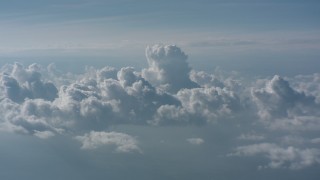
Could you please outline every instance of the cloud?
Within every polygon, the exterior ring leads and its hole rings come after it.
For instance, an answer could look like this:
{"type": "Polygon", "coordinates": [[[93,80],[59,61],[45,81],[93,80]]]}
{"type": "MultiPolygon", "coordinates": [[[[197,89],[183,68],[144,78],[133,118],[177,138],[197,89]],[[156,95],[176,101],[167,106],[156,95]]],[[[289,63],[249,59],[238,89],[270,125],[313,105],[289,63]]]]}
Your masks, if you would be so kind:
{"type": "Polygon", "coordinates": [[[188,138],[187,141],[188,142],[193,145],[200,145],[204,143],[204,140],[200,138],[188,138]]]}
{"type": "Polygon", "coordinates": [[[199,72],[193,70],[190,74],[190,79],[203,87],[210,87],[215,86],[213,87],[218,87],[222,88],[226,86],[225,85],[223,81],[222,81],[218,78],[212,74],[207,73],[203,71],[199,71],[199,72]]]}
{"type": "Polygon", "coordinates": [[[241,104],[240,100],[235,93],[226,89],[222,89],[218,87],[212,87],[208,88],[204,88],[184,89],[178,92],[177,95],[178,98],[181,102],[183,107],[189,112],[203,116],[209,121],[213,120],[217,118],[226,116],[232,114],[241,109],[241,104]]]}
{"type": "Polygon", "coordinates": [[[22,102],[26,98],[33,99],[40,98],[46,100],[53,101],[57,96],[58,90],[52,82],[46,82],[41,79],[40,67],[36,64],[32,64],[25,69],[22,64],[16,63],[9,67],[5,68],[5,72],[3,72],[0,78],[0,83],[4,92],[4,96],[16,102],[22,102]]]}
{"type": "Polygon", "coordinates": [[[238,139],[243,140],[256,141],[260,141],[265,139],[266,138],[262,135],[261,135],[254,133],[250,133],[246,134],[241,134],[238,138],[238,139]]]}
{"type": "Polygon", "coordinates": [[[52,114],[53,117],[55,113],[54,108],[51,107],[50,101],[45,101],[41,99],[33,99],[35,100],[30,99],[26,100],[23,104],[18,104],[14,102],[7,98],[0,100],[0,115],[1,113],[0,122],[0,129],[11,132],[15,132],[23,134],[28,134],[43,138],[45,134],[50,135],[45,137],[51,137],[55,133],[60,133],[61,129],[57,128],[62,125],[54,126],[53,122],[46,118],[48,114],[52,114]],[[42,131],[44,134],[41,134],[42,131]]]}
{"type": "Polygon", "coordinates": [[[259,143],[261,144],[256,144],[238,147],[232,155],[239,156],[253,156],[262,155],[270,160],[269,165],[260,166],[260,168],[279,168],[300,169],[305,168],[315,164],[320,164],[320,150],[315,148],[306,148],[302,149],[293,147],[292,146],[286,147],[281,147],[275,144],[271,143],[259,143]]]}
{"type": "Polygon", "coordinates": [[[299,91],[307,93],[306,94],[306,95],[313,96],[316,98],[316,101],[319,105],[320,101],[320,90],[319,92],[320,86],[320,74],[318,73],[313,73],[315,74],[307,75],[298,75],[291,79],[291,81],[290,81],[295,88],[299,91]]]}
{"type": "Polygon", "coordinates": [[[18,63],[2,67],[1,86],[1,103],[5,107],[3,111],[2,125],[9,124],[36,136],[41,132],[51,131],[54,135],[63,131],[86,130],[102,131],[113,125],[122,124],[151,125],[180,125],[191,124],[202,125],[222,119],[231,118],[242,108],[241,102],[237,95],[229,88],[228,83],[218,80],[212,75],[204,73],[193,73],[192,77],[199,82],[210,81],[198,84],[190,80],[190,68],[186,61],[187,56],[176,46],[156,45],[151,47],[147,47],[146,51],[149,67],[139,72],[132,67],[125,67],[118,69],[110,67],[105,67],[100,69],[88,68],[84,74],[77,75],[63,74],[52,64],[45,68],[35,64],[25,67],[18,63]],[[153,80],[144,73],[153,69],[165,81],[153,84],[153,80]],[[176,72],[180,73],[176,79],[176,72]],[[168,90],[163,85],[170,87],[168,90]]]}
{"type": "MultiPolygon", "coordinates": [[[[210,73],[192,70],[186,61],[187,57],[183,51],[176,46],[168,45],[155,45],[147,48],[146,53],[149,67],[138,72],[134,67],[124,67],[120,68],[106,67],[99,68],[87,67],[84,73],[78,74],[64,73],[52,64],[45,68],[37,64],[26,66],[17,63],[4,65],[0,70],[0,130],[34,136],[43,139],[47,139],[56,135],[71,136],[82,143],[82,149],[95,149],[103,146],[114,147],[117,152],[141,152],[137,140],[128,134],[108,131],[112,127],[120,125],[134,125],[138,127],[157,126],[210,126],[224,127],[216,133],[224,131],[231,135],[237,143],[237,147],[233,155],[244,156],[261,156],[269,159],[270,163],[263,167],[298,169],[318,164],[319,126],[319,74],[299,76],[288,78],[277,76],[252,82],[240,81],[241,77],[237,77],[233,73],[221,72],[210,73]],[[259,142],[259,144],[248,144],[251,142],[259,142]]],[[[202,138],[190,138],[186,141],[196,146],[205,142],[202,138]]]]}
{"type": "Polygon", "coordinates": [[[2,117],[0,122],[3,129],[10,127],[11,131],[19,131],[37,136],[42,132],[50,131],[54,134],[62,131],[87,130],[104,130],[111,125],[120,124],[131,124],[148,125],[147,121],[153,117],[159,107],[163,105],[181,105],[180,101],[175,97],[154,87],[137,72],[132,67],[124,67],[119,70],[109,67],[98,69],[89,68],[86,73],[75,78],[73,81],[69,80],[62,83],[54,67],[49,65],[47,74],[42,72],[43,68],[38,65],[33,65],[25,68],[20,64],[16,63],[13,65],[7,65],[3,70],[0,87],[3,90],[0,94],[1,99],[0,103],[3,107],[1,110],[2,117]],[[51,86],[46,86],[45,92],[54,92],[55,98],[51,99],[44,95],[42,86],[47,83],[39,77],[42,76],[41,72],[47,76],[43,76],[49,78],[53,76],[53,81],[57,80],[60,85],[59,91],[52,82],[51,86]],[[36,82],[41,85],[29,86],[31,82],[36,82]]]}
{"type": "Polygon", "coordinates": [[[50,138],[50,137],[54,136],[54,133],[50,131],[35,131],[34,135],[37,137],[41,138],[42,139],[50,138]]]}
{"type": "Polygon", "coordinates": [[[178,92],[175,97],[181,102],[181,106],[171,105],[163,105],[158,108],[156,113],[152,121],[148,121],[152,124],[162,125],[183,124],[190,124],[201,125],[214,122],[220,120],[233,118],[242,107],[241,102],[237,95],[230,91],[216,87],[212,87],[208,88],[203,88],[183,89],[178,92]]]}
{"type": "Polygon", "coordinates": [[[189,76],[191,68],[189,66],[187,62],[187,55],[178,47],[174,45],[162,45],[158,44],[153,46],[148,46],[146,49],[146,56],[148,61],[149,69],[142,69],[142,76],[154,85],[159,86],[168,91],[172,93],[176,93],[178,91],[183,88],[191,88],[198,87],[197,84],[190,80],[189,76]]]}
{"type": "Polygon", "coordinates": [[[320,106],[317,102],[315,97],[311,95],[307,95],[303,92],[299,92],[291,87],[288,81],[279,76],[274,76],[271,80],[266,82],[264,87],[260,89],[254,89],[251,91],[253,99],[253,102],[257,105],[259,117],[265,122],[269,124],[271,128],[278,129],[278,128],[292,130],[304,130],[309,129],[318,130],[320,126],[319,119],[320,115],[318,110],[320,106]]]}
{"type": "Polygon", "coordinates": [[[92,67],[86,69],[84,74],[77,75],[63,74],[52,64],[45,68],[35,64],[25,67],[18,63],[4,66],[1,70],[1,105],[3,105],[1,124],[19,129],[36,136],[41,132],[49,131],[54,134],[66,131],[89,130],[102,131],[113,125],[122,124],[151,125],[184,125],[188,124],[203,125],[225,119],[234,119],[244,108],[243,101],[239,97],[234,89],[242,84],[235,85],[232,80],[219,78],[209,73],[192,71],[187,62],[187,56],[178,46],[168,45],[155,45],[146,48],[146,52],[149,68],[138,72],[132,67],[125,67],[118,69],[111,67],[96,69],[92,67]],[[152,73],[151,77],[145,73],[152,73]]]}
{"type": "Polygon", "coordinates": [[[77,136],[74,138],[82,143],[82,149],[86,149],[87,150],[99,148],[105,146],[115,146],[117,152],[125,153],[132,152],[138,152],[142,153],[138,145],[138,141],[133,137],[129,135],[124,133],[114,132],[100,132],[92,131],[89,133],[87,133],[82,136],[77,136]]]}
{"type": "Polygon", "coordinates": [[[251,128],[257,128],[264,136],[253,133],[242,134],[236,139],[243,140],[260,141],[260,143],[254,144],[239,145],[232,154],[238,156],[246,156],[263,157],[268,159],[270,163],[258,167],[263,168],[287,168],[293,170],[306,168],[320,163],[320,151],[317,145],[317,132],[320,128],[319,113],[317,110],[319,106],[316,95],[309,89],[294,81],[292,86],[289,81],[279,76],[275,75],[271,80],[258,80],[256,84],[251,89],[252,112],[256,107],[259,120],[256,122],[252,120],[251,128]],[[267,140],[270,142],[262,142],[267,140]]]}

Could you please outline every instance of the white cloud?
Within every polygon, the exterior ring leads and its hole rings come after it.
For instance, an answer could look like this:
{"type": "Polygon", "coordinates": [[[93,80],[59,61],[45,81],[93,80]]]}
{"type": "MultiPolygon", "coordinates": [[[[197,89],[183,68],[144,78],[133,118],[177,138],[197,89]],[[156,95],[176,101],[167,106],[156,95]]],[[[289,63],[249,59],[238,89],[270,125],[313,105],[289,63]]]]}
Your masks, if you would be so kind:
{"type": "Polygon", "coordinates": [[[279,76],[274,76],[271,80],[266,82],[265,87],[260,89],[253,89],[252,92],[253,102],[257,105],[258,109],[258,115],[264,122],[269,123],[270,127],[274,129],[301,130],[316,130],[320,128],[320,123],[319,119],[320,115],[318,110],[320,106],[316,101],[315,97],[311,95],[307,95],[303,92],[300,92],[294,89],[290,86],[289,82],[279,76]]]}
{"type": "Polygon", "coordinates": [[[199,72],[193,70],[190,74],[190,79],[200,85],[206,87],[218,87],[222,88],[225,87],[224,83],[218,78],[212,74],[209,74],[203,71],[199,71],[199,72]]]}
{"type": "Polygon", "coordinates": [[[142,70],[142,76],[154,85],[159,86],[164,89],[172,93],[176,93],[178,91],[183,88],[190,88],[199,87],[196,83],[190,80],[189,76],[191,68],[189,66],[187,62],[187,55],[178,47],[174,45],[164,45],[159,44],[155,45],[146,47],[146,55],[148,62],[149,68],[142,70]]]}
{"type": "Polygon", "coordinates": [[[38,137],[45,137],[40,133],[42,132],[46,133],[50,131],[52,136],[56,133],[61,133],[60,125],[55,126],[48,118],[44,118],[50,115],[54,116],[55,113],[49,102],[39,99],[32,100],[30,99],[26,100],[22,105],[16,103],[7,98],[0,101],[0,115],[1,113],[0,122],[0,129],[6,131],[16,132],[18,133],[34,135],[38,137]]]}
{"type": "Polygon", "coordinates": [[[127,153],[128,152],[141,152],[141,151],[138,145],[138,141],[133,137],[129,135],[124,133],[114,132],[100,132],[92,131],[89,133],[87,133],[82,136],[77,136],[74,138],[82,143],[82,149],[87,149],[87,150],[99,148],[103,146],[115,146],[117,152],[127,153]]]}
{"type": "Polygon", "coordinates": [[[307,75],[299,75],[292,78],[290,82],[292,83],[292,84],[298,91],[305,92],[307,95],[316,97],[316,101],[319,105],[320,103],[320,90],[319,92],[320,86],[320,74],[318,73],[313,73],[315,74],[307,75]]]}
{"type": "MultiPolygon", "coordinates": [[[[25,67],[18,63],[3,66],[0,71],[0,130],[35,136],[44,139],[60,134],[72,136],[81,132],[86,134],[75,138],[82,143],[82,149],[92,149],[104,146],[114,146],[118,152],[134,151],[140,152],[136,139],[124,133],[110,132],[104,132],[109,128],[116,125],[169,126],[203,126],[216,123],[230,132],[240,145],[235,154],[253,156],[264,156],[270,159],[270,164],[266,167],[286,167],[292,169],[297,169],[318,164],[318,160],[308,161],[308,157],[318,158],[317,151],[320,123],[317,79],[318,75],[295,77],[289,81],[276,75],[271,80],[259,80],[255,83],[242,82],[235,76],[211,74],[204,72],[191,71],[186,60],[187,56],[176,46],[156,45],[147,48],[146,52],[148,60],[149,67],[138,72],[132,67],[115,68],[105,67],[98,69],[92,67],[86,68],[85,73],[79,74],[63,73],[51,64],[46,68],[34,64],[25,67]],[[260,141],[260,145],[247,145],[248,141],[260,141]],[[283,155],[284,159],[277,161],[275,157],[283,155]],[[267,139],[273,143],[262,143],[267,139]],[[272,148],[279,151],[273,153],[272,148]],[[247,146],[241,146],[244,142],[247,146]]],[[[192,144],[201,144],[205,141],[200,138],[190,138],[186,140],[192,144]]]]}
{"type": "Polygon", "coordinates": [[[204,140],[201,138],[188,138],[187,141],[188,142],[193,145],[200,145],[204,143],[204,140]]]}
{"type": "Polygon", "coordinates": [[[50,137],[54,136],[54,133],[50,131],[35,131],[34,135],[42,139],[50,138],[50,137]]]}
{"type": "MultiPolygon", "coordinates": [[[[4,92],[4,96],[7,97],[16,102],[22,102],[26,98],[34,99],[39,98],[52,101],[57,97],[57,93],[58,91],[54,84],[50,82],[46,82],[41,79],[41,73],[39,72],[41,68],[38,64],[32,64],[25,69],[22,64],[16,63],[10,67],[6,67],[0,78],[0,83],[4,92]]],[[[11,65],[6,65],[9,66],[11,65]]]]}
{"type": "Polygon", "coordinates": [[[189,112],[193,114],[199,114],[199,116],[204,116],[209,121],[215,120],[216,118],[225,117],[241,109],[241,104],[240,100],[235,93],[226,89],[222,89],[217,87],[212,87],[208,88],[204,88],[184,89],[178,92],[177,95],[178,98],[181,102],[183,107],[189,112]]]}
{"type": "Polygon", "coordinates": [[[3,111],[2,124],[7,123],[20,127],[32,134],[36,131],[51,131],[55,133],[62,130],[66,131],[78,129],[93,130],[103,130],[113,124],[133,124],[146,125],[150,124],[157,125],[204,124],[218,120],[233,117],[242,107],[240,99],[230,88],[223,87],[223,81],[218,88],[220,80],[215,79],[213,75],[194,72],[192,76],[197,82],[208,81],[210,82],[202,87],[189,79],[190,68],[186,60],[187,56],[179,47],[170,45],[155,45],[147,48],[146,52],[149,65],[149,69],[145,69],[140,72],[136,71],[131,67],[125,67],[118,69],[110,67],[105,67],[101,69],[96,69],[92,67],[87,68],[84,74],[77,75],[63,74],[52,64],[45,68],[35,64],[25,67],[20,64],[7,65],[2,68],[0,90],[1,104],[6,107],[3,111]],[[161,80],[160,84],[152,84],[154,80],[145,74],[149,70],[159,75],[161,80]],[[29,125],[36,122],[42,124],[41,128],[29,125]],[[162,87],[168,85],[169,89],[162,87]]]}
{"type": "Polygon", "coordinates": [[[156,113],[152,121],[148,121],[152,124],[162,125],[183,124],[189,124],[202,125],[208,123],[216,122],[216,121],[230,118],[234,118],[237,114],[242,108],[241,102],[239,98],[231,91],[224,89],[213,87],[208,88],[203,88],[183,89],[178,92],[175,97],[181,102],[181,106],[173,105],[163,105],[158,108],[156,113]]]}
{"type": "Polygon", "coordinates": [[[300,169],[305,168],[315,164],[320,164],[320,150],[313,148],[306,148],[302,149],[293,147],[292,146],[286,147],[281,147],[275,144],[271,143],[259,143],[261,144],[256,144],[237,147],[235,151],[232,155],[239,156],[254,156],[261,155],[270,160],[269,164],[261,166],[259,167],[270,168],[279,168],[300,169]]]}

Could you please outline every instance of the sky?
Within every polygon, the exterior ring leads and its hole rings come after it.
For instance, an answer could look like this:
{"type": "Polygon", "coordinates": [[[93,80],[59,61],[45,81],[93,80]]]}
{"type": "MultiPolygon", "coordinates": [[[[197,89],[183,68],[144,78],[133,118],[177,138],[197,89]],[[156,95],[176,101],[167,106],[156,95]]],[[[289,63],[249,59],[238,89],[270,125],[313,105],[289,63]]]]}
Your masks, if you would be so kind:
{"type": "MultiPolygon", "coordinates": [[[[1,39],[0,48],[0,56],[2,61],[19,61],[28,60],[39,61],[72,60],[77,59],[77,61],[92,58],[96,61],[104,61],[115,58],[123,66],[127,64],[128,58],[132,64],[137,64],[141,67],[145,67],[144,50],[147,45],[159,43],[170,44],[175,44],[184,49],[188,52],[191,65],[198,69],[213,69],[217,66],[230,70],[246,71],[246,69],[233,65],[235,61],[241,63],[254,64],[258,72],[251,75],[258,75],[266,69],[270,71],[278,67],[273,65],[279,62],[284,65],[293,63],[302,73],[317,72],[317,68],[307,65],[317,63],[319,58],[319,2],[315,0],[266,0],[233,0],[169,1],[133,1],[129,0],[111,1],[96,0],[40,1],[33,0],[29,1],[12,0],[1,2],[0,21],[1,25],[0,32],[1,39]],[[202,64],[215,64],[209,67],[202,64]]],[[[284,75],[294,75],[294,68],[289,67],[287,72],[276,69],[284,75]]],[[[265,76],[273,73],[264,72],[265,76]]]]}
{"type": "Polygon", "coordinates": [[[209,179],[228,180],[251,179],[317,179],[320,175],[320,71],[320,2],[316,0],[183,0],[160,1],[134,0],[2,0],[0,4],[0,143],[0,179],[80,179],[209,179]]]}

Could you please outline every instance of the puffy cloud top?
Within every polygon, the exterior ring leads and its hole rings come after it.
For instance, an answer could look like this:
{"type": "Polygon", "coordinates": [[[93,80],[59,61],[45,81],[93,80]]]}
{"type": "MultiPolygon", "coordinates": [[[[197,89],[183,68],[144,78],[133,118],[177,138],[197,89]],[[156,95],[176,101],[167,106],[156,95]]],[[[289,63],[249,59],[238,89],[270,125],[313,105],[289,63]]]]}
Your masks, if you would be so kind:
{"type": "Polygon", "coordinates": [[[303,92],[299,92],[291,87],[288,82],[279,76],[274,76],[271,80],[266,82],[265,87],[260,89],[253,89],[252,91],[253,101],[257,104],[260,118],[264,120],[268,120],[273,128],[278,128],[291,129],[289,128],[302,129],[308,128],[315,129],[313,128],[319,129],[320,125],[319,120],[320,115],[318,110],[320,106],[317,102],[315,97],[311,95],[307,95],[303,92]]]}
{"type": "Polygon", "coordinates": [[[11,67],[7,68],[5,72],[3,72],[0,78],[0,82],[4,91],[4,96],[7,97],[16,102],[20,102],[27,98],[34,99],[39,98],[51,101],[55,99],[58,91],[54,84],[50,82],[46,82],[41,79],[41,74],[39,71],[40,67],[35,64],[30,65],[29,67],[25,68],[20,63],[14,63],[11,67]]]}
{"type": "Polygon", "coordinates": [[[156,86],[160,86],[170,92],[174,93],[178,91],[183,88],[190,88],[199,87],[196,83],[190,80],[189,76],[191,68],[189,66],[187,62],[187,55],[178,47],[174,45],[164,45],[158,44],[153,46],[148,46],[146,49],[146,56],[149,64],[149,68],[142,71],[143,77],[149,81],[156,86]]]}

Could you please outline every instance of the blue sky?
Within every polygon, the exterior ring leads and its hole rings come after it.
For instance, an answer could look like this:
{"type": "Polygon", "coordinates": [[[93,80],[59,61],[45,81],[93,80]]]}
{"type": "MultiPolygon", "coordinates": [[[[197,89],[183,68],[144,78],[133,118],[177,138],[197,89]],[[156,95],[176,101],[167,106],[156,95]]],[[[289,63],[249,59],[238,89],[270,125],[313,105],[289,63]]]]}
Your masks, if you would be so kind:
{"type": "Polygon", "coordinates": [[[310,48],[318,50],[319,46],[319,2],[315,1],[262,1],[256,0],[228,1],[108,1],[24,1],[1,1],[1,8],[0,19],[1,27],[0,32],[3,39],[0,45],[2,56],[9,56],[21,51],[22,54],[31,54],[35,51],[45,55],[60,54],[76,55],[80,53],[87,55],[102,55],[106,56],[112,54],[116,56],[138,56],[137,51],[144,49],[146,45],[160,42],[180,45],[184,48],[188,48],[199,54],[211,56],[210,52],[218,52],[223,49],[227,52],[232,51],[242,45],[246,54],[250,54],[251,49],[258,47],[275,51],[280,46],[284,46],[288,52],[296,52],[295,46],[310,48]],[[127,49],[126,54],[120,53],[120,49],[127,49]],[[236,48],[227,47],[231,44],[236,48]],[[192,48],[198,45],[202,48],[192,48]]]}
{"type": "Polygon", "coordinates": [[[304,179],[317,180],[320,175],[320,71],[320,2],[316,0],[171,0],[154,1],[146,0],[2,0],[0,4],[0,143],[0,179],[140,179],[205,179],[233,180],[262,179],[304,179]]]}

